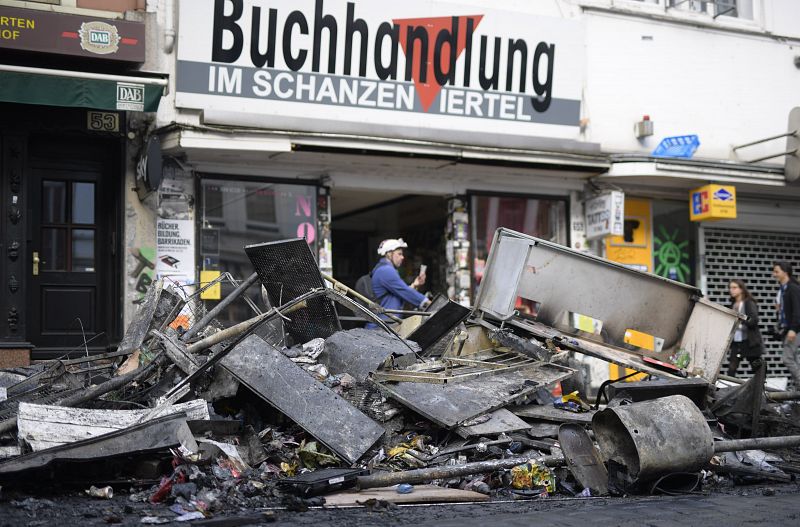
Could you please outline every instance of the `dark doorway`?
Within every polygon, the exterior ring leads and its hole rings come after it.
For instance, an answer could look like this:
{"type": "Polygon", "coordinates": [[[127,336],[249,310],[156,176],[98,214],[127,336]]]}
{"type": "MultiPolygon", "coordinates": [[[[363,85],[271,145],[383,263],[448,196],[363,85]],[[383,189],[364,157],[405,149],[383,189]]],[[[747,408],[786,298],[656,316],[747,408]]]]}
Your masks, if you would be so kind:
{"type": "MultiPolygon", "coordinates": [[[[378,261],[377,248],[381,240],[388,238],[402,238],[410,246],[406,251],[407,258],[399,273],[409,284],[419,272],[421,265],[426,265],[427,281],[421,292],[447,293],[445,229],[447,218],[447,206],[445,197],[435,196],[406,196],[392,197],[376,202],[374,194],[364,193],[365,205],[348,211],[337,211],[337,195],[333,193],[332,218],[333,269],[335,278],[352,287],[360,276],[367,274],[378,261]]],[[[352,207],[358,203],[358,192],[348,191],[347,204],[352,207]]]]}
{"type": "Polygon", "coordinates": [[[58,356],[70,351],[78,353],[106,351],[114,339],[118,291],[116,268],[116,176],[119,172],[119,144],[117,140],[102,138],[53,136],[49,135],[30,135],[27,172],[30,217],[29,230],[28,257],[31,264],[27,295],[28,337],[34,347],[34,357],[40,359],[58,356]]]}

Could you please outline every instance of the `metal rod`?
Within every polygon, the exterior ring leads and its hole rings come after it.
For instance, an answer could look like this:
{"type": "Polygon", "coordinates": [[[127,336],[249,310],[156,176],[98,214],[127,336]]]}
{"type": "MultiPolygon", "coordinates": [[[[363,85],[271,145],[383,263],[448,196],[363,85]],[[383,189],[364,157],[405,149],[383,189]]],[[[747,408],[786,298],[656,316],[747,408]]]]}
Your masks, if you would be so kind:
{"type": "Polygon", "coordinates": [[[220,331],[188,346],[185,351],[190,354],[198,352],[211,347],[230,338],[234,338],[246,332],[264,319],[280,314],[287,314],[301,308],[307,307],[307,303],[304,299],[303,301],[286,309],[281,313],[274,309],[220,331]]]}
{"type": "Polygon", "coordinates": [[[800,400],[800,391],[788,391],[784,392],[771,392],[766,394],[768,398],[773,401],[783,401],[800,400]]]}
{"type": "Polygon", "coordinates": [[[258,273],[254,273],[241,283],[238,287],[219,303],[197,322],[190,327],[180,338],[185,342],[194,336],[202,329],[222,311],[242,295],[249,287],[255,283],[258,278],[258,273]]]}
{"type": "Polygon", "coordinates": [[[399,472],[375,474],[357,477],[357,487],[361,489],[390,486],[401,483],[420,483],[437,479],[445,479],[453,477],[492,472],[496,470],[508,469],[529,463],[536,463],[551,467],[565,465],[565,460],[563,456],[547,456],[536,459],[525,457],[510,458],[504,459],[470,463],[462,465],[434,467],[399,472]]]}
{"type": "Polygon", "coordinates": [[[383,311],[388,315],[395,314],[407,316],[419,315],[425,317],[430,316],[434,313],[429,312],[410,310],[404,310],[384,309],[383,311]]]}
{"type": "MultiPolygon", "coordinates": [[[[248,330],[240,333],[228,346],[218,352],[197,368],[195,372],[187,376],[172,388],[164,397],[168,397],[186,385],[193,381],[206,370],[218,362],[229,353],[254,330],[259,326],[275,316],[283,316],[283,314],[291,312],[295,306],[305,307],[307,299],[325,295],[325,289],[314,289],[296,298],[285,303],[279,307],[271,309],[265,313],[257,316],[258,320],[251,324],[248,330]]],[[[204,341],[199,341],[194,345],[199,344],[204,341]]]]}
{"type": "Polygon", "coordinates": [[[714,15],[714,16],[711,18],[715,20],[717,17],[725,15],[730,12],[734,11],[738,8],[734,7],[729,7],[729,8],[714,15]]]}
{"type": "Polygon", "coordinates": [[[714,453],[737,451],[756,449],[763,450],[784,448],[800,446],[800,435],[791,435],[793,436],[767,437],[719,441],[714,443],[714,453]]]}
{"type": "Polygon", "coordinates": [[[369,308],[378,313],[385,314],[392,320],[399,323],[401,319],[391,314],[381,306],[373,301],[342,283],[331,276],[323,273],[321,273],[322,277],[333,284],[335,289],[340,289],[359,300],[365,303],[369,308]]]}
{"type": "Polygon", "coordinates": [[[420,359],[413,347],[381,318],[361,304],[351,299],[335,289],[326,288],[324,291],[327,297],[336,302],[340,303],[355,313],[363,313],[364,317],[371,321],[400,340],[403,344],[411,350],[418,359],[420,359]]]}
{"type": "Polygon", "coordinates": [[[758,144],[777,139],[784,137],[792,136],[797,134],[798,130],[793,131],[789,132],[769,137],[740,145],[733,147],[733,151],[758,144]]]}
{"type": "MultiPolygon", "coordinates": [[[[117,389],[142,378],[149,374],[154,368],[163,362],[163,354],[158,354],[148,365],[143,366],[124,375],[118,376],[98,385],[88,388],[77,393],[57,401],[54,405],[68,407],[75,406],[94,399],[111,391],[117,389]]],[[[17,415],[0,422],[0,433],[11,431],[17,426],[17,415]]]]}
{"type": "Polygon", "coordinates": [[[747,163],[754,163],[778,157],[795,154],[798,150],[796,147],[795,149],[780,153],[762,157],[750,160],[744,161],[747,163]]]}

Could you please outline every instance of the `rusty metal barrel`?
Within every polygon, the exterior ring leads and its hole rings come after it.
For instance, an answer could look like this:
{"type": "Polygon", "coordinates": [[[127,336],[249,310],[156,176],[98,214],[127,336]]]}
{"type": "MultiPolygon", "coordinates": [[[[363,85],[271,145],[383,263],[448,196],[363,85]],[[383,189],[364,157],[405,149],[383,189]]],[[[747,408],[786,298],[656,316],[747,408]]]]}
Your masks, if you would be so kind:
{"type": "Polygon", "coordinates": [[[709,462],[715,453],[711,431],[702,413],[690,399],[682,395],[674,395],[653,400],[605,409],[595,414],[592,420],[592,427],[604,461],[614,461],[624,466],[632,481],[647,481],[673,472],[690,472],[699,470],[709,462]]]}

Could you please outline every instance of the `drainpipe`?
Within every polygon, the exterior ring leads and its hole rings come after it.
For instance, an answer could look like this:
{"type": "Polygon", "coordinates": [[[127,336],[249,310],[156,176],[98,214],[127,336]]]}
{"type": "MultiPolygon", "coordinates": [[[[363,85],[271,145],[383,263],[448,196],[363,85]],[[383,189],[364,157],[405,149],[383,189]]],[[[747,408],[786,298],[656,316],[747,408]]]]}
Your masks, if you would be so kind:
{"type": "Polygon", "coordinates": [[[167,54],[171,54],[174,48],[175,39],[174,16],[174,8],[175,10],[174,0],[165,0],[165,14],[164,23],[165,27],[164,32],[165,41],[164,46],[164,50],[167,54]]]}

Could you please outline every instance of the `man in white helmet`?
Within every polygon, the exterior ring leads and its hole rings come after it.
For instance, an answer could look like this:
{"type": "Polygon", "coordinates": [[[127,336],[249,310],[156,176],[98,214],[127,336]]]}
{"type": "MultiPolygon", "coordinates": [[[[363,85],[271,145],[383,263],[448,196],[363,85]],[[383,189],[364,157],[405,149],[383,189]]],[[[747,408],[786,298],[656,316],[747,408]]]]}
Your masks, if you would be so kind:
{"type": "Polygon", "coordinates": [[[397,270],[402,264],[405,257],[402,250],[408,246],[401,238],[383,240],[378,247],[378,254],[382,256],[381,260],[377,263],[371,274],[373,292],[382,308],[399,310],[403,308],[403,303],[407,302],[413,306],[423,308],[430,303],[429,299],[419,292],[417,288],[425,283],[426,276],[422,271],[409,286],[402,280],[397,270]]]}

